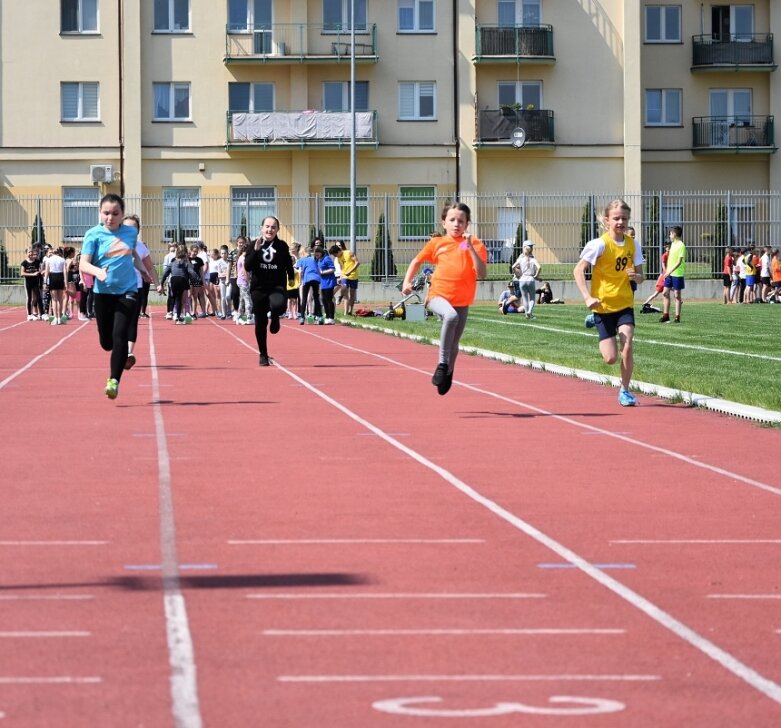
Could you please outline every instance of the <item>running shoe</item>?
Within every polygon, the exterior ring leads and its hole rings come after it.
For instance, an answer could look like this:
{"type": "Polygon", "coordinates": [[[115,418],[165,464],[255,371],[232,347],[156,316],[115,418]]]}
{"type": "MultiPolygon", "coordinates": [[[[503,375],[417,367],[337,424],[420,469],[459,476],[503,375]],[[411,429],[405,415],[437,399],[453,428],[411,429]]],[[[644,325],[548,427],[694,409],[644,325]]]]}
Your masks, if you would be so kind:
{"type": "Polygon", "coordinates": [[[595,314],[591,313],[585,317],[585,327],[590,329],[596,327],[595,314]]]}
{"type": "Polygon", "coordinates": [[[624,407],[631,407],[636,405],[637,401],[635,397],[632,393],[625,389],[621,389],[619,393],[618,400],[620,405],[624,407]]]}
{"type": "Polygon", "coordinates": [[[279,332],[280,328],[280,320],[278,316],[272,316],[271,318],[270,325],[269,329],[271,334],[275,334],[279,332]]]}
{"type": "Polygon", "coordinates": [[[259,357],[259,366],[263,367],[267,367],[270,366],[270,360],[268,356],[269,355],[265,355],[261,354],[259,357]]]}
{"type": "Polygon", "coordinates": [[[451,372],[447,374],[446,373],[441,383],[437,385],[437,390],[439,395],[445,395],[450,389],[452,385],[453,377],[453,372],[451,372]]]}
{"type": "Polygon", "coordinates": [[[439,387],[447,377],[447,372],[448,366],[444,363],[439,363],[436,368],[431,380],[433,385],[439,387]]]}
{"type": "Polygon", "coordinates": [[[662,315],[659,320],[660,323],[668,323],[670,322],[670,318],[669,315],[662,315]]]}
{"type": "Polygon", "coordinates": [[[118,388],[119,382],[113,378],[108,378],[104,392],[107,397],[112,400],[116,399],[118,392],[118,388]]]}
{"type": "Polygon", "coordinates": [[[129,353],[124,367],[125,370],[130,370],[134,366],[136,362],[136,358],[133,353],[129,353]]]}

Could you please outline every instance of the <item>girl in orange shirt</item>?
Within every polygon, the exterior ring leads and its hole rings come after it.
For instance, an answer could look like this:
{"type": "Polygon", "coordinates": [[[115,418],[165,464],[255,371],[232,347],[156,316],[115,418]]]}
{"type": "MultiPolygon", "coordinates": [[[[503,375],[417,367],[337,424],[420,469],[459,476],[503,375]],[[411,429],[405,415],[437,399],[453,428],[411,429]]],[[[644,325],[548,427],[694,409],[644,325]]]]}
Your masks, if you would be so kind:
{"type": "Polygon", "coordinates": [[[474,301],[477,279],[486,276],[487,251],[482,242],[466,233],[471,216],[470,208],[464,203],[456,202],[446,206],[442,214],[442,224],[446,235],[432,237],[409,265],[402,287],[402,295],[408,295],[412,292],[413,280],[423,262],[429,260],[437,266],[431,278],[427,303],[430,310],[442,318],[439,352],[439,361],[431,381],[441,396],[451,389],[455,361],[458,353],[459,342],[466,323],[469,305],[474,301]]]}

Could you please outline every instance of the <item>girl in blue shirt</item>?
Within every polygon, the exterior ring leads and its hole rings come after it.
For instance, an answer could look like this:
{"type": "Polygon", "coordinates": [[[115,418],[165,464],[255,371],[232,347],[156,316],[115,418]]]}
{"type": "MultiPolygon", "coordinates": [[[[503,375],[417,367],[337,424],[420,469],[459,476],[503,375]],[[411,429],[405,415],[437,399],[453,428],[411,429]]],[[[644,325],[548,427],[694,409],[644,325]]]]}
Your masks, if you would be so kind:
{"type": "Polygon", "coordinates": [[[138,293],[135,269],[139,270],[143,278],[147,280],[147,274],[136,250],[138,232],[136,228],[121,223],[124,217],[124,203],[121,197],[115,194],[107,194],[101,199],[99,208],[101,223],[86,232],[83,242],[79,267],[80,272],[94,276],[94,308],[101,348],[111,352],[110,373],[104,392],[109,399],[116,399],[118,392],[118,387],[128,356],[128,337],[131,318],[137,314],[137,301],[138,293]]]}

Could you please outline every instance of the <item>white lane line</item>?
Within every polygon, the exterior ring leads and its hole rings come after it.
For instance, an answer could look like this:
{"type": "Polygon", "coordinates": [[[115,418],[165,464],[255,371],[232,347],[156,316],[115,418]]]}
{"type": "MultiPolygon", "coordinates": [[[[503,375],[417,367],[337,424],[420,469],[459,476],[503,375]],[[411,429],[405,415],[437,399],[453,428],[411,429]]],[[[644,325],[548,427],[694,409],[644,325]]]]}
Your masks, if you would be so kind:
{"type": "Polygon", "coordinates": [[[87,637],[91,636],[91,632],[87,631],[0,631],[0,638],[56,638],[79,637],[87,637]]]}
{"type": "MultiPolygon", "coordinates": [[[[781,488],[741,475],[732,471],[697,460],[667,448],[653,445],[624,434],[603,429],[535,406],[470,384],[454,381],[453,384],[475,392],[565,423],[590,433],[603,435],[626,443],[685,463],[694,467],[708,471],[776,495],[781,495],[781,488]]],[[[402,368],[429,376],[429,372],[386,356],[335,341],[311,332],[301,332],[328,342],[333,345],[382,360],[402,368]]],[[[314,393],[319,390],[309,387],[314,393]]],[[[389,442],[393,438],[385,437],[389,442]]]]}
{"type": "MultiPolygon", "coordinates": [[[[634,341],[640,343],[696,351],[701,351],[762,360],[781,362],[781,357],[713,347],[650,339],[634,336],[634,341]]],[[[596,338],[597,334],[575,330],[535,324],[523,323],[524,328],[531,328],[558,333],[596,338]]],[[[496,320],[484,315],[476,314],[474,318],[481,321],[499,325],[518,325],[506,320],[496,320]]]]}
{"type": "Polygon", "coordinates": [[[25,320],[0,328],[0,333],[13,329],[22,325],[25,323],[28,323],[25,320]]]}
{"type": "Polygon", "coordinates": [[[228,545],[339,545],[343,544],[376,545],[385,544],[392,545],[401,544],[432,545],[447,544],[481,544],[486,543],[484,539],[413,539],[408,539],[273,539],[227,540],[228,545]]]}
{"type": "Polygon", "coordinates": [[[90,676],[86,677],[60,676],[41,677],[35,676],[0,676],[0,685],[51,685],[74,684],[95,684],[102,683],[102,678],[90,676]]]}
{"type": "Polygon", "coordinates": [[[367,593],[269,593],[247,594],[246,598],[250,599],[287,600],[310,600],[329,599],[340,600],[383,599],[401,599],[405,600],[420,599],[457,599],[461,600],[476,599],[544,599],[547,595],[539,593],[427,593],[402,592],[394,593],[371,592],[367,593]]]}
{"type": "Polygon", "coordinates": [[[88,546],[107,545],[110,541],[0,541],[0,546],[54,546],[58,547],[69,546],[88,546]]]}
{"type": "Polygon", "coordinates": [[[776,545],[781,544],[781,539],[670,539],[666,540],[646,539],[623,539],[619,540],[612,540],[608,543],[615,544],[663,545],[769,545],[776,545]]]}
{"type": "MultiPolygon", "coordinates": [[[[435,474],[466,496],[499,518],[547,548],[564,560],[573,564],[585,574],[666,629],[723,667],[748,685],[775,702],[781,705],[781,686],[761,674],[627,586],[606,572],[595,567],[586,559],[482,494],[444,468],[431,461],[407,445],[383,433],[381,429],[309,383],[290,370],[274,361],[274,366],[357,424],[374,432],[388,444],[435,474]]],[[[541,409],[516,403],[529,409],[550,415],[570,424],[595,431],[600,429],[560,415],[554,415],[541,409]]],[[[617,439],[661,453],[669,453],[669,451],[618,435],[617,439]]],[[[516,401],[476,388],[469,389],[512,403],[516,401]]],[[[704,465],[684,456],[672,454],[670,455],[699,467],[704,465]]],[[[227,329],[223,328],[229,335],[254,352],[248,344],[227,329]]],[[[709,466],[710,470],[727,475],[727,471],[709,466]]],[[[778,494],[781,490],[758,484],[778,494]]],[[[372,354],[377,357],[392,362],[390,358],[372,354]]],[[[330,339],[318,336],[323,340],[333,343],[330,339]]],[[[422,370],[402,365],[415,371],[422,370]]],[[[755,482],[739,477],[745,482],[755,482]]]]}
{"type": "Polygon", "coordinates": [[[707,599],[733,600],[781,600],[781,594],[708,594],[707,599]]]}
{"type": "Polygon", "coordinates": [[[70,594],[48,595],[24,594],[0,594],[0,601],[80,601],[91,600],[95,597],[91,595],[70,594]]]}
{"type": "Polygon", "coordinates": [[[295,637],[312,637],[333,636],[337,637],[368,636],[470,636],[476,635],[483,636],[495,635],[508,636],[518,635],[538,636],[624,635],[625,629],[579,628],[496,628],[474,629],[456,629],[440,628],[438,629],[355,629],[351,630],[323,629],[288,630],[272,629],[263,630],[262,634],[266,636],[295,637]]]}
{"type": "Polygon", "coordinates": [[[552,682],[572,681],[597,682],[643,682],[660,681],[662,677],[657,675],[627,674],[532,674],[524,675],[478,674],[428,675],[410,674],[408,675],[282,675],[277,677],[278,682],[293,683],[364,683],[387,682],[552,682]]]}
{"type": "Polygon", "coordinates": [[[153,404],[158,460],[158,492],[160,511],[161,564],[163,597],[170,670],[170,690],[172,702],[172,712],[176,728],[201,728],[203,724],[199,704],[194,650],[184,597],[181,592],[176,549],[176,530],[169,455],[167,445],[164,419],[160,399],[159,378],[153,332],[154,326],[150,319],[149,330],[149,349],[153,404]]]}
{"type": "Polygon", "coordinates": [[[88,323],[88,321],[79,326],[48,349],[42,353],[36,356],[21,368],[0,382],[0,389],[2,389],[13,380],[25,372],[50,353],[54,351],[70,338],[82,330],[88,323]]]}

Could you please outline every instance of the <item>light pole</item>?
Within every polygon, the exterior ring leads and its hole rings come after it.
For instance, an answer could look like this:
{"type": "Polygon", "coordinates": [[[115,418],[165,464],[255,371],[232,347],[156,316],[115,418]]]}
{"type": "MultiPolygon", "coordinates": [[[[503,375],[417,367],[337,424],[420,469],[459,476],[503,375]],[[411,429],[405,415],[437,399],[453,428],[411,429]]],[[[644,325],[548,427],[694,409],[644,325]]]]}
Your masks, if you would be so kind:
{"type": "Polygon", "coordinates": [[[350,146],[350,249],[354,254],[356,250],[356,122],[355,99],[355,0],[350,0],[350,107],[351,123],[350,146]]]}

